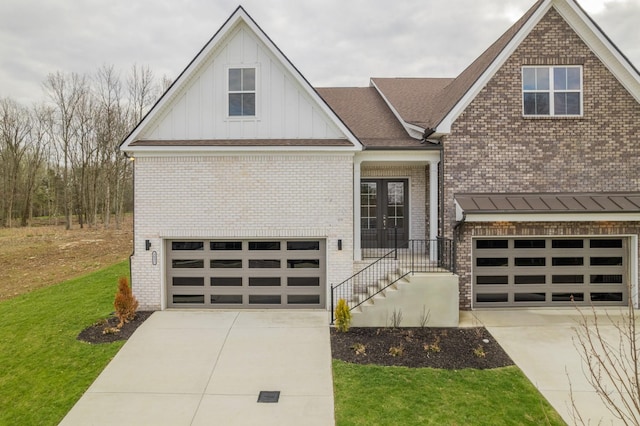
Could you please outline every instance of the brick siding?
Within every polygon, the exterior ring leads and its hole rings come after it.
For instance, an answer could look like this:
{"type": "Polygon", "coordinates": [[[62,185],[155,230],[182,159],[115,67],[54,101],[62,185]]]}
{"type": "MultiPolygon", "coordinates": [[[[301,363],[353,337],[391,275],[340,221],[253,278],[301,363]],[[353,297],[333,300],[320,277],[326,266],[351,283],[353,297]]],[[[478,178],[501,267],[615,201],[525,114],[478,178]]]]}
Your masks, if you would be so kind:
{"type": "MultiPolygon", "coordinates": [[[[444,217],[445,236],[452,238],[455,219],[454,194],[465,192],[571,192],[636,191],[640,190],[640,106],[574,32],[555,10],[551,9],[455,122],[451,134],[444,139],[444,217]],[[579,118],[523,118],[522,113],[521,70],[523,65],[545,65],[581,64],[583,68],[583,116],[579,118]]],[[[470,237],[479,232],[506,232],[510,235],[602,234],[619,232],[637,234],[639,230],[635,224],[562,223],[558,224],[522,224],[464,225],[458,248],[458,271],[460,275],[461,308],[469,308],[471,299],[470,237]]]]}

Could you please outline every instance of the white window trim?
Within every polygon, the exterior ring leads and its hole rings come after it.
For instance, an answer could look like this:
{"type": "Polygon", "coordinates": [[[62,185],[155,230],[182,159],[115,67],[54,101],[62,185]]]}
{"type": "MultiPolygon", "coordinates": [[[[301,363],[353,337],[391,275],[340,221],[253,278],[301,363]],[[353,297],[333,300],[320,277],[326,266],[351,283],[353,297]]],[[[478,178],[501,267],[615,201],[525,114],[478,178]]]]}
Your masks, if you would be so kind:
{"type": "Polygon", "coordinates": [[[584,90],[583,67],[580,65],[558,65],[534,66],[526,65],[521,67],[521,83],[520,87],[522,102],[522,116],[528,118],[547,118],[551,117],[558,118],[571,117],[569,118],[582,117],[584,113],[584,90]],[[578,68],[580,71],[580,90],[573,89],[557,90],[557,92],[568,93],[580,93],[580,114],[555,114],[555,99],[554,95],[556,91],[554,88],[554,74],[553,70],[556,68],[578,68]],[[523,86],[524,78],[524,70],[533,68],[544,68],[549,70],[549,90],[525,90],[523,86]],[[525,93],[549,93],[549,114],[526,114],[524,98],[525,93]]]}
{"type": "Polygon", "coordinates": [[[259,121],[260,111],[260,101],[259,103],[260,95],[260,68],[258,63],[247,64],[246,62],[241,64],[230,64],[226,66],[225,71],[225,116],[227,121],[259,121]],[[229,69],[255,69],[255,88],[253,92],[255,95],[255,115],[249,116],[237,115],[229,115],[229,94],[236,93],[251,93],[251,91],[233,91],[229,90],[229,69]]]}

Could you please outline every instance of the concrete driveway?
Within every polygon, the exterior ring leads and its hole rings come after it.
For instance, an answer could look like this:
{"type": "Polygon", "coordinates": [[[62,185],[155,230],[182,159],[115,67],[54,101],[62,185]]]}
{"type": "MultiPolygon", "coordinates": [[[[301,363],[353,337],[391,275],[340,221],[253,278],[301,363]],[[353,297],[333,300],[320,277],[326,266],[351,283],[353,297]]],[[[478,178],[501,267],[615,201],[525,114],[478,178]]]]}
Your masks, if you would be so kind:
{"type": "MultiPolygon", "coordinates": [[[[585,424],[621,425],[621,420],[614,417],[596,394],[594,389],[587,381],[585,377],[586,368],[574,343],[580,315],[577,309],[547,309],[492,310],[467,312],[461,312],[461,323],[465,325],[484,325],[529,379],[552,405],[568,424],[577,424],[573,413],[571,399],[572,392],[577,409],[585,424]]],[[[616,347],[620,340],[618,332],[611,320],[620,322],[623,309],[596,309],[602,336],[616,347]]],[[[591,309],[585,308],[583,312],[592,318],[591,309]]]]}
{"type": "Polygon", "coordinates": [[[155,312],[135,333],[62,421],[60,425],[252,425],[334,425],[333,391],[328,313],[319,311],[169,311],[155,312]],[[278,403],[257,403],[259,391],[280,391],[278,403]]]}

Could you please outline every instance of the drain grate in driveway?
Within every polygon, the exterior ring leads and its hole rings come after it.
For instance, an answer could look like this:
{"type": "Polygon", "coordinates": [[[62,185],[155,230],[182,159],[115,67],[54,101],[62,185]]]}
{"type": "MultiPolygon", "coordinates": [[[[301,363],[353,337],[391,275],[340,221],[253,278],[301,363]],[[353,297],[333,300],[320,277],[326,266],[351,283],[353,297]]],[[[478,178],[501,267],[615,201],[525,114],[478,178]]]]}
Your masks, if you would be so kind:
{"type": "Polygon", "coordinates": [[[280,391],[260,391],[259,396],[257,402],[262,403],[276,403],[279,401],[280,391]]]}

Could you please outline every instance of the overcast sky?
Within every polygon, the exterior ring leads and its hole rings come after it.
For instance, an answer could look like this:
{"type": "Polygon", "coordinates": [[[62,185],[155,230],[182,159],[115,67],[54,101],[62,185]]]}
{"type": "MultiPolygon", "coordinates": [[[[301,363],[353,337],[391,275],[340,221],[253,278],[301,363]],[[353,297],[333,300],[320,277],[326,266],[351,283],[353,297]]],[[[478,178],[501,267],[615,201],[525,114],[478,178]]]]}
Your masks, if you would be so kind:
{"type": "MultiPolygon", "coordinates": [[[[241,4],[263,29],[314,86],[367,86],[369,77],[454,77],[479,55],[533,4],[534,0],[245,0],[241,4]]],[[[92,73],[103,64],[113,65],[124,74],[134,64],[149,65],[159,79],[162,74],[174,79],[238,6],[237,0],[0,0],[0,97],[11,97],[26,104],[44,99],[42,84],[48,73],[59,71],[63,72],[92,73]]],[[[640,0],[578,0],[581,4],[636,67],[640,69],[640,0]]]]}

